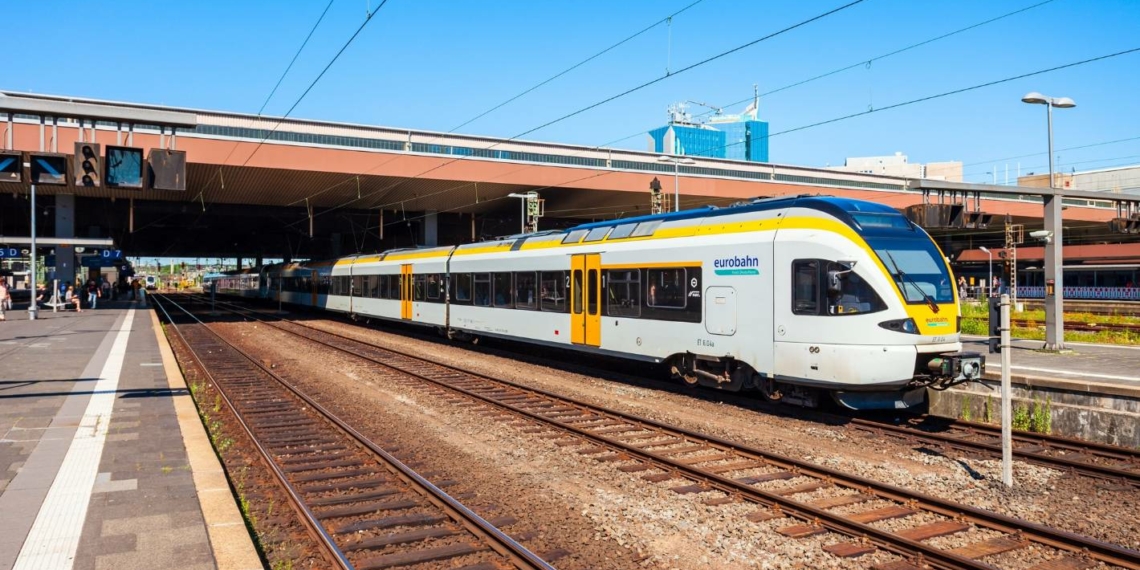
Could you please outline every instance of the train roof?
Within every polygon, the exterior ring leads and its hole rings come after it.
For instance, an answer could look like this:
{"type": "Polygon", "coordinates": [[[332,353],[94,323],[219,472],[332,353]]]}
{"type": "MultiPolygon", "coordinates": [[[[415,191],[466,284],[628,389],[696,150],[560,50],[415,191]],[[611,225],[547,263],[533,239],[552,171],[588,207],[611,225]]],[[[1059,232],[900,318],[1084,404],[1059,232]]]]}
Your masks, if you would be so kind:
{"type": "Polygon", "coordinates": [[[891,224],[897,229],[910,229],[910,222],[892,207],[868,201],[828,196],[800,195],[774,198],[756,198],[750,201],[726,207],[708,206],[689,210],[582,224],[569,228],[565,232],[609,227],[634,223],[657,221],[665,222],[735,215],[744,213],[785,209],[795,207],[813,209],[832,215],[846,222],[859,232],[871,224],[865,223],[871,220],[862,214],[892,215],[902,219],[891,224]],[[864,223],[859,222],[863,217],[864,223]]]}

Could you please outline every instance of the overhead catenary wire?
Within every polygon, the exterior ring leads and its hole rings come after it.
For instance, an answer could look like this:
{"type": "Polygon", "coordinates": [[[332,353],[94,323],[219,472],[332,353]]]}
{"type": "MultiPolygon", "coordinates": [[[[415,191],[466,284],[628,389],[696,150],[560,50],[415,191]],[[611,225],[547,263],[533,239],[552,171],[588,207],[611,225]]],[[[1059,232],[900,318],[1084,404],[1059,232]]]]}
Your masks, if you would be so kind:
{"type": "Polygon", "coordinates": [[[388,0],[382,0],[375,10],[369,12],[361,24],[317,75],[283,115],[279,117],[274,126],[257,145],[242,163],[242,167],[246,166],[253,157],[263,145],[281,125],[284,119],[289,117],[297,107],[360,34],[379,11],[387,4],[388,0]]]}
{"type": "MultiPolygon", "coordinates": [[[[779,36],[862,3],[866,0],[854,0],[845,4],[740,45],[721,52],[675,71],[667,73],[589,105],[495,143],[483,150],[489,150],[503,144],[517,139],[623,97],[670,78],[692,70],[757,44],[779,36]]],[[[459,161],[469,159],[469,156],[461,156],[435,166],[403,180],[359,198],[351,199],[321,213],[328,213],[364,199],[392,189],[459,161]]],[[[355,176],[366,174],[378,167],[375,167],[355,176]]],[[[344,182],[333,185],[340,186],[344,182]]]]}
{"type": "MultiPolygon", "coordinates": [[[[604,55],[655,28],[664,22],[669,21],[699,4],[705,0],[697,0],[660,19],[646,27],[626,37],[556,73],[550,77],[532,86],[496,105],[486,110],[428,141],[429,144],[489,114],[566,75],[588,63],[604,55]]],[[[360,176],[405,157],[403,155],[396,155],[366,171],[356,175],[357,180],[360,176]]],[[[348,180],[325,188],[314,194],[306,197],[312,199],[345,183],[348,180]]],[[[300,199],[286,205],[290,206],[301,203],[305,199],[300,199]]]]}

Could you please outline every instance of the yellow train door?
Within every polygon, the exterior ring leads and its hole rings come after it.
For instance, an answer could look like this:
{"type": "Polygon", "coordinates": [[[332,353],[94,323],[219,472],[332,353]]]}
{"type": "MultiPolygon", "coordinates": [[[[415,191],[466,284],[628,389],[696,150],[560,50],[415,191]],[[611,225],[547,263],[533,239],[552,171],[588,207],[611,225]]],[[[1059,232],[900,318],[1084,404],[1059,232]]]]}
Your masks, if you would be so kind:
{"type": "Polygon", "coordinates": [[[601,307],[602,303],[600,258],[599,254],[572,255],[571,266],[571,343],[593,346],[601,346],[601,307]]]}
{"type": "Polygon", "coordinates": [[[410,320],[412,316],[413,282],[412,264],[403,264],[401,267],[400,296],[401,294],[401,318],[405,320],[410,320]]]}

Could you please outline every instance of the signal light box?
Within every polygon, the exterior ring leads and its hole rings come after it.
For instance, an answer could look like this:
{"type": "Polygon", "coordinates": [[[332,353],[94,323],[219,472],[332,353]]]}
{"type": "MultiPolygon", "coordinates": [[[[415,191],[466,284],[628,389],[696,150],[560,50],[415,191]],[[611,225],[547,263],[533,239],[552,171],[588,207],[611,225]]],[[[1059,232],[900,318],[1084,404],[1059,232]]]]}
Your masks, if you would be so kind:
{"type": "Polygon", "coordinates": [[[186,179],[186,165],[187,153],[182,151],[163,149],[151,149],[148,155],[148,184],[150,188],[156,190],[185,191],[187,186],[186,179]]]}
{"type": "Polygon", "coordinates": [[[143,188],[143,151],[139,148],[108,145],[106,148],[105,161],[106,168],[105,181],[108,187],[139,189],[143,188]]]}
{"type": "Polygon", "coordinates": [[[0,152],[0,182],[19,183],[23,181],[23,157],[21,152],[0,152]]]}
{"type": "Polygon", "coordinates": [[[31,168],[30,179],[31,184],[46,185],[59,185],[66,186],[68,182],[68,156],[64,154],[44,153],[32,153],[30,157],[31,168]]]}
{"type": "Polygon", "coordinates": [[[73,172],[75,179],[75,187],[100,187],[102,176],[100,149],[99,143],[85,142],[76,142],[74,155],[73,172]]]}

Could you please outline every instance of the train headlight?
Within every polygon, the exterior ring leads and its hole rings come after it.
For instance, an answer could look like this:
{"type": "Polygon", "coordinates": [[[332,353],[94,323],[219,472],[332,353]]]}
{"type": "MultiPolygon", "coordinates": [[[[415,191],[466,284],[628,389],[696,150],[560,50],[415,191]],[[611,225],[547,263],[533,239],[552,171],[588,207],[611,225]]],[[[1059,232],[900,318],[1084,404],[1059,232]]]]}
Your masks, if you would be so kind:
{"type": "Polygon", "coordinates": [[[901,319],[891,320],[879,323],[879,326],[888,330],[911,334],[918,334],[918,330],[915,321],[911,318],[907,318],[905,319],[901,319]]]}

